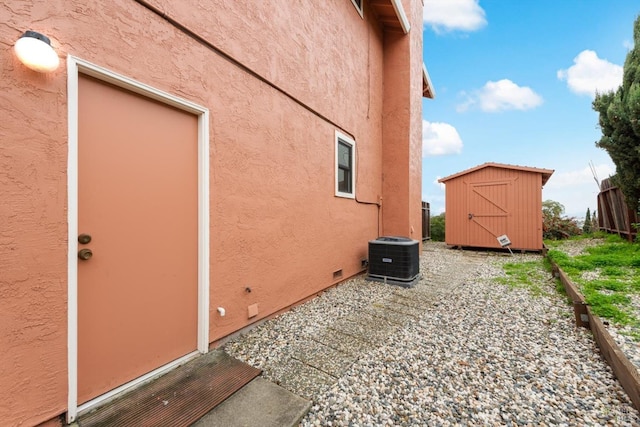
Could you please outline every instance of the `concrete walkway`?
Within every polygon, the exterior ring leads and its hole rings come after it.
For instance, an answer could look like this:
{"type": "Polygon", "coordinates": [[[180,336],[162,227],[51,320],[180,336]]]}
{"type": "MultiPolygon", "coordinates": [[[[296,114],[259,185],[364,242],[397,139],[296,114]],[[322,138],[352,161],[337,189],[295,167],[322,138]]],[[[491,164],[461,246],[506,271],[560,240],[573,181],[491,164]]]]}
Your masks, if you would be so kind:
{"type": "MultiPolygon", "coordinates": [[[[360,356],[373,350],[409,322],[414,322],[429,308],[475,273],[479,266],[487,261],[486,253],[454,251],[455,271],[430,272],[424,270],[420,282],[416,287],[409,289],[391,285],[379,285],[388,287],[384,298],[373,298],[360,310],[346,314],[310,335],[301,332],[298,339],[287,344],[284,352],[266,362],[262,382],[266,376],[272,386],[278,384],[309,403],[337,383],[338,379],[357,361],[360,356]]],[[[243,409],[257,403],[252,394],[239,395],[234,406],[237,410],[227,412],[230,416],[224,419],[218,414],[219,423],[213,424],[213,415],[209,420],[212,424],[196,424],[201,426],[218,425],[240,426],[267,425],[260,423],[263,415],[271,415],[270,403],[263,393],[262,398],[267,399],[266,408],[258,408],[250,415],[243,416],[242,421],[233,417],[243,409]],[[224,424],[235,420],[237,424],[224,424]]],[[[279,426],[297,426],[304,414],[293,423],[280,423],[279,426]]],[[[239,337],[238,341],[249,338],[239,337]]]]}
{"type": "Polygon", "coordinates": [[[465,281],[488,259],[485,253],[477,254],[473,252],[454,251],[455,261],[455,271],[430,272],[423,271],[422,278],[416,287],[408,289],[392,285],[379,285],[388,287],[391,291],[382,298],[375,298],[366,304],[359,310],[348,313],[323,327],[315,325],[318,329],[312,334],[300,333],[295,342],[289,342],[284,351],[275,358],[271,358],[263,368],[263,376],[302,397],[311,400],[331,387],[362,355],[370,352],[377,348],[406,324],[417,321],[433,304],[437,304],[443,297],[465,281]]]}
{"type": "Polygon", "coordinates": [[[192,426],[199,427],[293,427],[298,425],[311,406],[311,401],[299,397],[279,386],[262,378],[258,377],[244,387],[207,414],[192,426]]]}

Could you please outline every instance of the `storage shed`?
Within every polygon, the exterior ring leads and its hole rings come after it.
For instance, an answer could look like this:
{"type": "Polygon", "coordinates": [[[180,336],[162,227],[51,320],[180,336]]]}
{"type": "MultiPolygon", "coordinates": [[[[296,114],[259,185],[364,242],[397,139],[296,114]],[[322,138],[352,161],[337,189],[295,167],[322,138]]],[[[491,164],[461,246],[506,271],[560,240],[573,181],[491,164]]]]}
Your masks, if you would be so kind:
{"type": "Polygon", "coordinates": [[[509,248],[523,250],[543,250],[542,231],[542,188],[554,171],[552,170],[495,163],[485,163],[473,168],[443,178],[438,181],[445,184],[445,240],[448,245],[466,247],[500,248],[504,245],[497,238],[506,235],[511,243],[509,248]]]}

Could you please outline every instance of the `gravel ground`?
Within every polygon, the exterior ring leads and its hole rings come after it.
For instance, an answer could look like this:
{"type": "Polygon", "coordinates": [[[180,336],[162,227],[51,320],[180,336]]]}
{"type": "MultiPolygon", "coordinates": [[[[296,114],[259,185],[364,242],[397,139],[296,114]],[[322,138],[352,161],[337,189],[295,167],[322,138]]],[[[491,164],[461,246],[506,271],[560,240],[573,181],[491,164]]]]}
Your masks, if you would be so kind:
{"type": "MultiPolygon", "coordinates": [[[[632,331],[632,327],[620,327],[608,323],[607,328],[612,337],[626,356],[634,365],[640,374],[640,343],[636,342],[630,335],[632,331]]],[[[640,297],[634,295],[631,299],[636,308],[636,316],[640,318],[640,297]]]]}
{"type": "MultiPolygon", "coordinates": [[[[632,338],[631,333],[634,332],[634,328],[630,326],[622,326],[611,323],[605,321],[609,333],[629,360],[635,365],[640,374],[640,344],[632,338]]],[[[571,240],[563,241],[556,249],[560,250],[573,257],[586,253],[585,249],[590,246],[598,245],[604,243],[604,239],[584,239],[580,240],[571,240]]],[[[640,295],[630,295],[631,301],[631,308],[637,318],[640,318],[640,295]]],[[[590,280],[598,278],[598,271],[594,272],[588,272],[583,275],[583,279],[590,280]]]]}
{"type": "Polygon", "coordinates": [[[263,370],[264,377],[313,402],[311,410],[301,422],[302,426],[370,426],[399,425],[406,426],[493,425],[640,426],[640,416],[599,354],[588,330],[575,327],[572,308],[555,292],[553,281],[545,279],[541,285],[549,295],[535,296],[525,289],[513,289],[492,280],[503,276],[502,263],[539,260],[542,256],[533,254],[516,254],[512,257],[503,254],[454,250],[435,242],[426,242],[421,258],[422,280],[411,289],[367,281],[361,276],[351,279],[316,298],[255,328],[225,345],[227,353],[263,370]]]}

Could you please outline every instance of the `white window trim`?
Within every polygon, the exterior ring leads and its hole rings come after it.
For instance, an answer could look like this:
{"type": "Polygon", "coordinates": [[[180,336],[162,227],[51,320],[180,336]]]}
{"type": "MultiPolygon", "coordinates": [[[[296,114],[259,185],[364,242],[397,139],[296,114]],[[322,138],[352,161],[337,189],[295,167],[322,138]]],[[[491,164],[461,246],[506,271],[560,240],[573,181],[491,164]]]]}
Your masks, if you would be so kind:
{"type": "Polygon", "coordinates": [[[364,1],[366,0],[362,0],[361,4],[362,6],[360,7],[357,5],[356,0],[351,0],[351,1],[361,17],[364,19],[363,11],[364,7],[364,1]]]}
{"type": "Polygon", "coordinates": [[[356,151],[356,143],[354,139],[341,132],[336,130],[335,135],[335,156],[334,160],[335,174],[335,196],[340,197],[355,199],[356,189],[356,151]],[[347,193],[339,191],[338,186],[338,174],[339,170],[338,161],[339,143],[340,141],[350,145],[352,150],[351,163],[351,167],[352,189],[351,193],[347,193]]]}

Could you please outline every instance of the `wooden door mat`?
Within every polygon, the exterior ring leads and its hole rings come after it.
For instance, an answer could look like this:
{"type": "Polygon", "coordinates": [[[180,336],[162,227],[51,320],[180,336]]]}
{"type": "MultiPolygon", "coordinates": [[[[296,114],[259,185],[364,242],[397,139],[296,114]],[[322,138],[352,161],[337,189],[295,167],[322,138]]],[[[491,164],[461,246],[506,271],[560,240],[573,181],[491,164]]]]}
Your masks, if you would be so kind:
{"type": "Polygon", "coordinates": [[[216,350],[191,361],[148,383],[143,385],[80,417],[77,424],[81,427],[110,426],[166,426],[170,427],[189,426],[260,374],[260,370],[231,357],[221,350],[216,350]]]}

